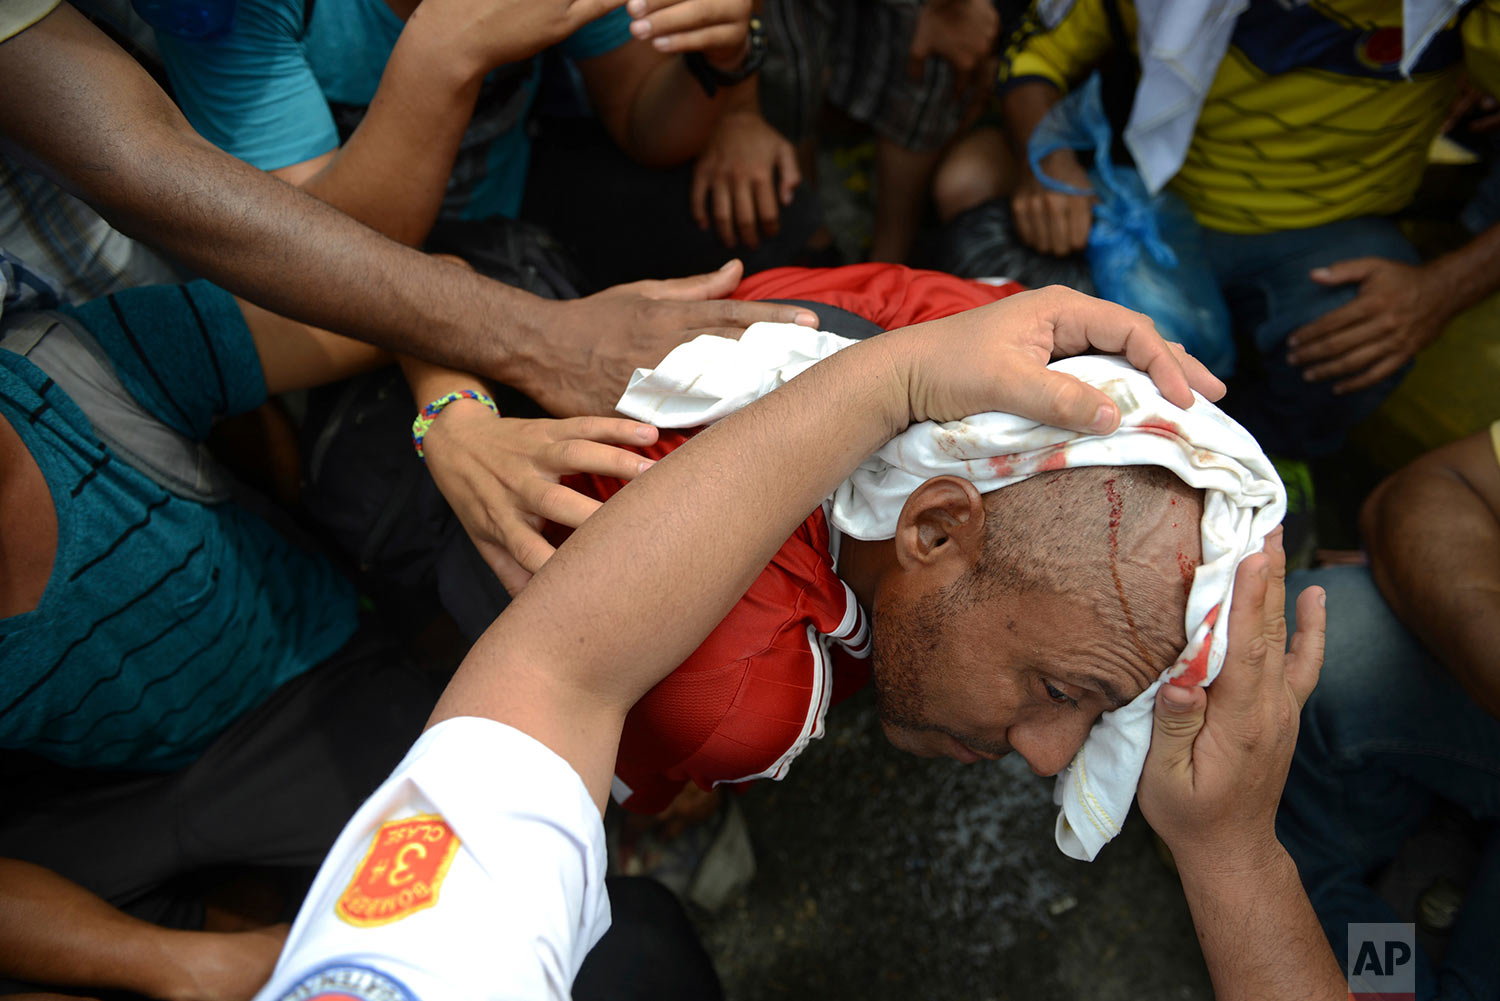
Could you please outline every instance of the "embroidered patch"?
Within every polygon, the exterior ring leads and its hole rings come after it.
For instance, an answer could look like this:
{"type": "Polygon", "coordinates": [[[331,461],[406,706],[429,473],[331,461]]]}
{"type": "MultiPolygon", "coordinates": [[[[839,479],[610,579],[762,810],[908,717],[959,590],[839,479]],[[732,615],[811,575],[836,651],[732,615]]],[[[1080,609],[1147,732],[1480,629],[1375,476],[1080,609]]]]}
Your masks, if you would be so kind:
{"type": "Polygon", "coordinates": [[[415,997],[403,984],[386,974],[368,967],[350,964],[340,964],[322,968],[305,977],[296,985],[281,996],[280,1001],[416,1001],[415,997]]]}
{"type": "Polygon", "coordinates": [[[370,848],[335,907],[337,917],[358,928],[387,924],[434,905],[441,885],[459,845],[459,840],[444,819],[437,815],[420,815],[384,823],[377,831],[370,848]]]}

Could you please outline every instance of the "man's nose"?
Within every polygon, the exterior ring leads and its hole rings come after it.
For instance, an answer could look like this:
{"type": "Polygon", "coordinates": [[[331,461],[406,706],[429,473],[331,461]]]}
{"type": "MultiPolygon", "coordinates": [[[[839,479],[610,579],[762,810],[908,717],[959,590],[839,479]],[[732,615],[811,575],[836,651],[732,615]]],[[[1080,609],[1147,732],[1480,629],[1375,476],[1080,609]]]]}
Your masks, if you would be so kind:
{"type": "Polygon", "coordinates": [[[1090,721],[1080,721],[1076,724],[1070,721],[1066,724],[1057,723],[1027,724],[1012,727],[1006,736],[1014,750],[1022,756],[1035,774],[1044,777],[1056,775],[1068,765],[1081,747],[1089,729],[1090,721]]]}

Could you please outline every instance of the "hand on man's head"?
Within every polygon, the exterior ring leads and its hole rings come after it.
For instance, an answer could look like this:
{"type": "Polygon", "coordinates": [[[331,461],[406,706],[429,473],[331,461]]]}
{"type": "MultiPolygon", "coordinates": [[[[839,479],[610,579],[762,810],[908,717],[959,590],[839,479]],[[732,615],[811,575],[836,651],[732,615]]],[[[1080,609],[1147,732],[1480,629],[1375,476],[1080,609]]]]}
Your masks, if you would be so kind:
{"type": "Polygon", "coordinates": [[[1326,613],[1322,588],[1308,588],[1298,597],[1298,630],[1288,649],[1285,615],[1285,558],[1280,527],[1267,538],[1263,553],[1245,559],[1238,569],[1228,623],[1230,643],[1222,672],[1211,689],[1163,684],[1157,693],[1154,734],[1137,793],[1142,813],[1183,865],[1210,865],[1242,870],[1279,851],[1273,822],[1295,747],[1300,712],[1315,686],[1322,662],[1326,613]]]}
{"type": "Polygon", "coordinates": [[[1146,315],[1057,285],[1014,295],[985,306],[892,333],[881,339],[900,352],[896,362],[906,367],[911,422],[956,420],[978,412],[1003,411],[1069,430],[1099,434],[1110,433],[1119,426],[1119,408],[1106,394],[1074,377],[1045,367],[1053,360],[1096,351],[1119,354],[1150,376],[1167,400],[1185,409],[1194,405],[1193,390],[1212,401],[1223,396],[1225,385],[1179,345],[1164,340],[1146,315]]]}

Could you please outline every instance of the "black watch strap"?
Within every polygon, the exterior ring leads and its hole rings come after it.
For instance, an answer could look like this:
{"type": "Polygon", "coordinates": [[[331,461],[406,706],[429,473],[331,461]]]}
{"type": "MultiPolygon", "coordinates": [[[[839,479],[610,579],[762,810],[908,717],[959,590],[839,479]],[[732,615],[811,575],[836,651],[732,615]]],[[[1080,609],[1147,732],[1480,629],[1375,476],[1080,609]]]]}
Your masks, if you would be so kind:
{"type": "Polygon", "coordinates": [[[690,52],[683,56],[689,70],[709,97],[715,97],[719,88],[740,83],[758,71],[766,58],[768,43],[766,31],[760,17],[754,15],[749,22],[748,45],[746,56],[740,67],[731,71],[722,70],[710,64],[701,52],[690,52]]]}

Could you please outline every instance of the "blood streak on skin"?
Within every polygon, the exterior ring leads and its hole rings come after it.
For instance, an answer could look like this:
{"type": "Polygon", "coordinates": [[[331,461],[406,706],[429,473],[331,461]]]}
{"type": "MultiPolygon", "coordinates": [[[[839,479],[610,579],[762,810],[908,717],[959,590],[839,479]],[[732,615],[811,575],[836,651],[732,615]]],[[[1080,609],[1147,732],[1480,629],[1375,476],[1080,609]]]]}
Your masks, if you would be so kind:
{"type": "Polygon", "coordinates": [[[1196,572],[1197,566],[1196,561],[1180,551],[1177,554],[1177,561],[1183,584],[1183,591],[1185,600],[1189,597],[1196,572]]]}
{"type": "Polygon", "coordinates": [[[1194,686],[1202,683],[1207,673],[1207,663],[1212,643],[1213,635],[1212,630],[1220,610],[1220,605],[1216,604],[1205,617],[1204,623],[1209,627],[1199,648],[1189,660],[1185,662],[1185,669],[1182,674],[1169,679],[1169,683],[1182,687],[1194,686]]]}
{"type": "Polygon", "coordinates": [[[1145,662],[1149,663],[1153,660],[1141,640],[1120,576],[1118,564],[1119,542],[1119,532],[1123,511],[1123,504],[1116,488],[1115,478],[1108,478],[1104,484],[1110,507],[1109,526],[1110,568],[1114,584],[1127,624],[1132,641],[1145,662]]]}

